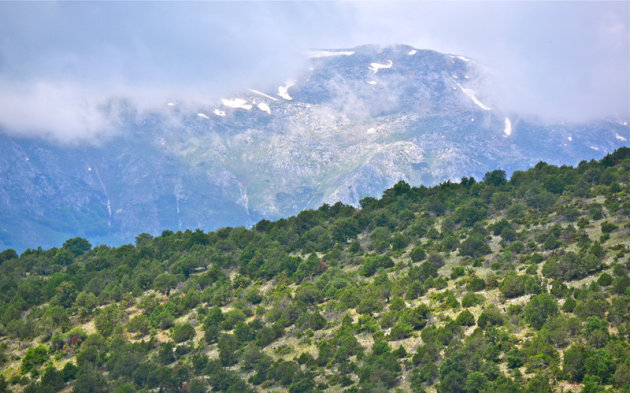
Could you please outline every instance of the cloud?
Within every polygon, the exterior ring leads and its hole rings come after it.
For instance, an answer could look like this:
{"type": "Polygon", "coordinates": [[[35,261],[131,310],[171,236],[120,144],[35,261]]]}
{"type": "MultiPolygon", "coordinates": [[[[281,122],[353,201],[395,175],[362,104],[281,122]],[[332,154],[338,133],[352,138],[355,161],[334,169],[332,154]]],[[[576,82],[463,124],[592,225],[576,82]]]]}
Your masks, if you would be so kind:
{"type": "Polygon", "coordinates": [[[72,141],[91,140],[117,131],[120,112],[112,103],[121,98],[146,110],[164,105],[167,100],[206,104],[247,88],[265,90],[294,77],[304,65],[305,53],[311,48],[348,48],[368,43],[383,44],[399,43],[469,56],[490,70],[484,97],[491,105],[508,111],[552,121],[568,120],[581,121],[604,116],[627,117],[630,106],[630,28],[628,19],[630,4],[626,2],[386,2],[197,2],[19,3],[0,3],[0,37],[13,37],[0,40],[0,124],[7,132],[72,141]]]}
{"type": "Polygon", "coordinates": [[[105,133],[114,133],[117,114],[107,110],[104,105],[107,101],[107,97],[99,97],[94,94],[89,94],[79,87],[68,85],[56,85],[46,82],[40,82],[29,86],[21,91],[7,89],[5,85],[0,94],[0,124],[11,134],[19,134],[27,136],[42,136],[62,142],[71,142],[92,141],[96,137],[105,133]]]}
{"type": "Polygon", "coordinates": [[[394,7],[381,3],[372,3],[360,8],[359,25],[371,25],[369,36],[381,42],[405,40],[414,46],[470,56],[485,67],[491,77],[486,81],[486,95],[493,95],[494,106],[518,113],[535,116],[547,121],[582,121],[605,116],[628,116],[630,105],[630,21],[630,2],[452,2],[439,3],[394,3],[394,7]]]}

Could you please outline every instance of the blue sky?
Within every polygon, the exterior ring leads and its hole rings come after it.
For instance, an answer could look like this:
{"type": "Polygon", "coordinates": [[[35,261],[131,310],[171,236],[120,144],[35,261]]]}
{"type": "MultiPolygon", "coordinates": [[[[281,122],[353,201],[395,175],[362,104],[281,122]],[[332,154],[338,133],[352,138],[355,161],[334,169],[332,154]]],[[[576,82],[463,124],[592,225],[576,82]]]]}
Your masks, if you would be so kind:
{"type": "Polygon", "coordinates": [[[605,116],[627,119],[630,103],[630,2],[311,2],[100,2],[0,3],[0,123],[7,132],[37,135],[51,135],[63,140],[90,138],[108,130],[109,119],[98,108],[111,97],[127,97],[141,107],[150,108],[171,99],[199,103],[209,102],[221,96],[247,88],[264,88],[290,78],[303,67],[304,55],[311,48],[347,48],[369,43],[382,44],[400,43],[472,57],[487,67],[492,74],[492,92],[507,110],[552,121],[580,121],[605,116]]]}

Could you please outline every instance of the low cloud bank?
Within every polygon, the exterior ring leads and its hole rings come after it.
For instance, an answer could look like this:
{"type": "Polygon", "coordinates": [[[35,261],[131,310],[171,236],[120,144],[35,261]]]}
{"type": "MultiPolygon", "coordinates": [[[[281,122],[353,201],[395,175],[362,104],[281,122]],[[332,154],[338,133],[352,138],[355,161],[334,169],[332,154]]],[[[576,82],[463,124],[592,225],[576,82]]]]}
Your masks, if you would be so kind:
{"type": "Polygon", "coordinates": [[[0,41],[0,129],[11,134],[48,138],[66,143],[94,142],[118,132],[123,102],[143,110],[160,109],[170,100],[196,105],[215,103],[222,97],[251,87],[262,91],[294,77],[303,68],[308,50],[314,48],[348,48],[368,43],[384,45],[398,43],[468,56],[488,68],[489,76],[479,88],[491,106],[513,113],[536,117],[545,122],[582,121],[608,116],[628,122],[630,97],[630,30],[628,18],[630,3],[539,3],[410,2],[324,3],[247,2],[229,3],[0,3],[0,36],[16,38],[0,41]]]}

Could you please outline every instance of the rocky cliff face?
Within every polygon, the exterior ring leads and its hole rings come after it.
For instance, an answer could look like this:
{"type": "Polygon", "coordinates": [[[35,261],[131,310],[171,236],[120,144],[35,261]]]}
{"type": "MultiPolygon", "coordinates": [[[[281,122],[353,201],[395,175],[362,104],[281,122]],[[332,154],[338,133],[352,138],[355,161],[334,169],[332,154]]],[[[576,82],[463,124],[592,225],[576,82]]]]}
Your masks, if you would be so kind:
{"type": "Polygon", "coordinates": [[[98,146],[61,146],[38,140],[21,139],[0,134],[0,249],[58,245],[70,236],[82,236],[96,242],[116,244],[131,242],[137,233],[194,228],[210,229],[226,226],[250,225],[261,219],[291,215],[303,209],[337,201],[356,205],[362,197],[376,195],[399,180],[429,185],[466,176],[482,177],[485,172],[500,166],[509,172],[530,167],[540,160],[555,164],[574,164],[584,159],[598,158],[629,142],[630,130],[627,123],[604,120],[587,124],[542,126],[490,104],[474,89],[483,72],[471,59],[401,46],[382,48],[367,46],[353,49],[315,52],[301,77],[264,91],[249,90],[192,111],[175,103],[165,103],[163,109],[140,115],[130,106],[118,136],[98,146]]]}

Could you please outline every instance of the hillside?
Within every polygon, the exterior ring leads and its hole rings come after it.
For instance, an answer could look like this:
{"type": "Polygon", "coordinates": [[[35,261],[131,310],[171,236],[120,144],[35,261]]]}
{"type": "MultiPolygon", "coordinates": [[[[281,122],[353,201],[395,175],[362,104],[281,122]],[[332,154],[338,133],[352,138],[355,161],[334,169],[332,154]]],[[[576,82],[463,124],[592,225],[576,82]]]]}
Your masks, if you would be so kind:
{"type": "Polygon", "coordinates": [[[412,187],[400,181],[379,198],[361,198],[359,209],[339,203],[303,211],[293,217],[274,221],[261,220],[251,229],[228,227],[207,233],[200,230],[137,235],[135,245],[93,247],[85,238],[68,239],[60,249],[28,249],[19,255],[9,248],[0,254],[0,392],[209,392],[371,392],[400,391],[454,393],[630,392],[630,148],[622,148],[600,160],[559,167],[540,162],[527,171],[515,171],[508,181],[503,170],[488,171],[481,181],[468,177],[430,187],[412,187]]]}
{"type": "Polygon", "coordinates": [[[583,160],[597,159],[627,144],[630,134],[627,118],[598,119],[576,124],[559,122],[550,124],[504,110],[490,98],[495,93],[486,70],[472,58],[398,45],[382,47],[369,46],[312,53],[298,74],[290,84],[280,81],[274,86],[259,86],[201,103],[191,103],[188,97],[176,97],[155,107],[140,109],[131,101],[113,97],[102,116],[113,119],[112,134],[97,140],[64,144],[39,138],[18,137],[20,130],[0,130],[0,248],[59,247],[65,239],[80,236],[96,244],[120,245],[131,242],[138,233],[158,234],[165,229],[176,231],[196,227],[206,231],[228,226],[250,226],[262,219],[277,219],[338,201],[355,206],[366,196],[376,196],[399,181],[428,186],[472,176],[477,178],[498,167],[509,173],[530,168],[541,160],[553,165],[574,165],[583,160]]]}

